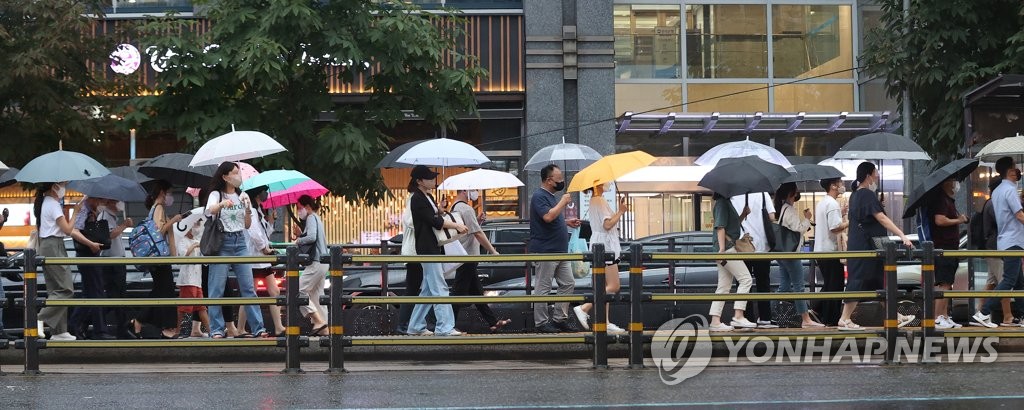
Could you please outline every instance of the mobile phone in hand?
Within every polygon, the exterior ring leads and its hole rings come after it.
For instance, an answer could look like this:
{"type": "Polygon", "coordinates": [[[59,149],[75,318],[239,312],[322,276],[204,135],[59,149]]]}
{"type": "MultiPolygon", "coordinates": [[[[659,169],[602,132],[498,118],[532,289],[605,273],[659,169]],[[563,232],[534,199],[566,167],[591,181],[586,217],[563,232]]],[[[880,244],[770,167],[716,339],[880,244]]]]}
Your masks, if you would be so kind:
{"type": "Polygon", "coordinates": [[[3,215],[6,219],[9,215],[9,210],[8,208],[4,208],[2,212],[3,215]]]}

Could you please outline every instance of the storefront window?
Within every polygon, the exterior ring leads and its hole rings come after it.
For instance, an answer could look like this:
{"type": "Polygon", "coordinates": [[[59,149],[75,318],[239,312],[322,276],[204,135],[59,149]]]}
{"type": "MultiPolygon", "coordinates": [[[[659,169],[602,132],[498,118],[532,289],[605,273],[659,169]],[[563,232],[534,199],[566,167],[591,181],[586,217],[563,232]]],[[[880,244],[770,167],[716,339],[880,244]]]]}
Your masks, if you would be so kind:
{"type": "Polygon", "coordinates": [[[772,41],[775,78],[807,78],[842,71],[822,78],[852,78],[852,54],[851,10],[848,6],[801,5],[773,5],[773,30],[772,41]]]}
{"type": "Polygon", "coordinates": [[[774,111],[779,112],[832,112],[855,111],[853,95],[853,84],[819,84],[797,83],[795,84],[780,84],[775,87],[775,102],[774,111]]]}
{"type": "Polygon", "coordinates": [[[616,77],[620,79],[681,78],[680,18],[679,6],[616,5],[614,11],[614,25],[616,77]]]}
{"type": "Polygon", "coordinates": [[[767,84],[763,83],[726,83],[722,84],[716,83],[690,83],[687,87],[688,99],[687,112],[747,112],[768,111],[769,107],[767,84]]]}
{"type": "Polygon", "coordinates": [[[687,74],[689,78],[766,78],[768,73],[767,48],[767,18],[765,5],[687,5],[686,10],[686,42],[687,74]]]}
{"type": "Polygon", "coordinates": [[[639,112],[645,112],[649,111],[659,113],[682,112],[682,89],[680,83],[668,84],[649,84],[627,83],[617,83],[615,89],[615,98],[616,112],[620,113],[628,111],[639,112]]]}

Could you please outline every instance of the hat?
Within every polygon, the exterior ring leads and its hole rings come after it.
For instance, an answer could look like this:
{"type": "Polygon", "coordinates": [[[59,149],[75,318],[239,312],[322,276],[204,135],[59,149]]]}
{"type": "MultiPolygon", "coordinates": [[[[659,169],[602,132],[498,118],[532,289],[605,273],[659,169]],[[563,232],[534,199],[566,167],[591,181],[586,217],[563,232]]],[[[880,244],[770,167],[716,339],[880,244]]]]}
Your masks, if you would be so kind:
{"type": "Polygon", "coordinates": [[[410,176],[414,179],[434,179],[439,174],[431,170],[427,167],[423,165],[416,165],[413,169],[410,176]]]}

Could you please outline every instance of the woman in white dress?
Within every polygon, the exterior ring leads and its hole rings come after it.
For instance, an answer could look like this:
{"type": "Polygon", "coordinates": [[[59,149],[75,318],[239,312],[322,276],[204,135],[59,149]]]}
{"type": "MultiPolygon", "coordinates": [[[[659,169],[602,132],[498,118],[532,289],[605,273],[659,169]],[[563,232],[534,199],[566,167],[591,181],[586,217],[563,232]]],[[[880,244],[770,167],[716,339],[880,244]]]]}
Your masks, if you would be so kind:
{"type": "MultiPolygon", "coordinates": [[[[591,250],[594,244],[602,244],[606,252],[611,255],[605,263],[606,295],[612,295],[620,291],[620,282],[618,269],[621,253],[621,246],[619,240],[619,226],[622,216],[628,210],[624,198],[620,198],[617,211],[613,211],[603,196],[604,192],[611,188],[611,183],[595,186],[591,197],[588,217],[592,231],[590,244],[591,250]]],[[[593,303],[586,303],[573,309],[576,316],[582,327],[589,330],[589,314],[593,307],[593,303]]],[[[625,330],[615,325],[608,319],[607,334],[626,334],[625,330]]],[[[608,307],[606,303],[605,308],[607,313],[608,307]]],[[[606,318],[610,317],[606,313],[606,318]]]]}

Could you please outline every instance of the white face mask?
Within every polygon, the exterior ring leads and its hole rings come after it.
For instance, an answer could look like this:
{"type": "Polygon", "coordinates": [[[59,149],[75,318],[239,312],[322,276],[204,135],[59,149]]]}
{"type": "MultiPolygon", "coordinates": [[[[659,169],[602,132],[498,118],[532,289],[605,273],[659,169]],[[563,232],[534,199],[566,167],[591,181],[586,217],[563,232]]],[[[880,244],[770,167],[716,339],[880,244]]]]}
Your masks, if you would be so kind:
{"type": "Polygon", "coordinates": [[[98,214],[99,213],[109,213],[109,211],[106,205],[98,205],[96,210],[98,214]]]}
{"type": "Polygon", "coordinates": [[[302,207],[300,207],[297,214],[298,214],[299,219],[304,220],[308,217],[308,212],[306,208],[302,207]]]}
{"type": "Polygon", "coordinates": [[[605,183],[603,187],[604,192],[612,192],[614,188],[614,187],[613,183],[609,182],[610,183],[605,183]]]}
{"type": "Polygon", "coordinates": [[[472,201],[476,201],[479,199],[479,195],[480,195],[479,191],[471,191],[469,192],[468,193],[468,198],[472,201]]]}
{"type": "Polygon", "coordinates": [[[164,204],[162,204],[166,207],[169,207],[173,205],[174,201],[174,197],[168,194],[165,194],[164,200],[164,204]]]}
{"type": "Polygon", "coordinates": [[[190,232],[193,238],[193,239],[198,238],[202,235],[203,229],[202,225],[200,224],[196,224],[191,230],[190,232]]]}
{"type": "Polygon", "coordinates": [[[119,212],[124,212],[125,209],[124,204],[123,202],[117,202],[116,205],[116,210],[119,212]]]}
{"type": "Polygon", "coordinates": [[[840,184],[837,190],[839,195],[842,195],[846,193],[846,189],[845,184],[840,184]]]}
{"type": "Polygon", "coordinates": [[[58,186],[56,193],[58,198],[62,199],[65,197],[66,189],[64,186],[58,186]]]}
{"type": "Polygon", "coordinates": [[[877,191],[878,187],[878,185],[877,181],[873,181],[871,184],[867,185],[867,188],[872,191],[877,191]]]}
{"type": "Polygon", "coordinates": [[[959,181],[955,181],[953,187],[953,193],[955,194],[959,192],[961,188],[960,182],[959,181]]]}

